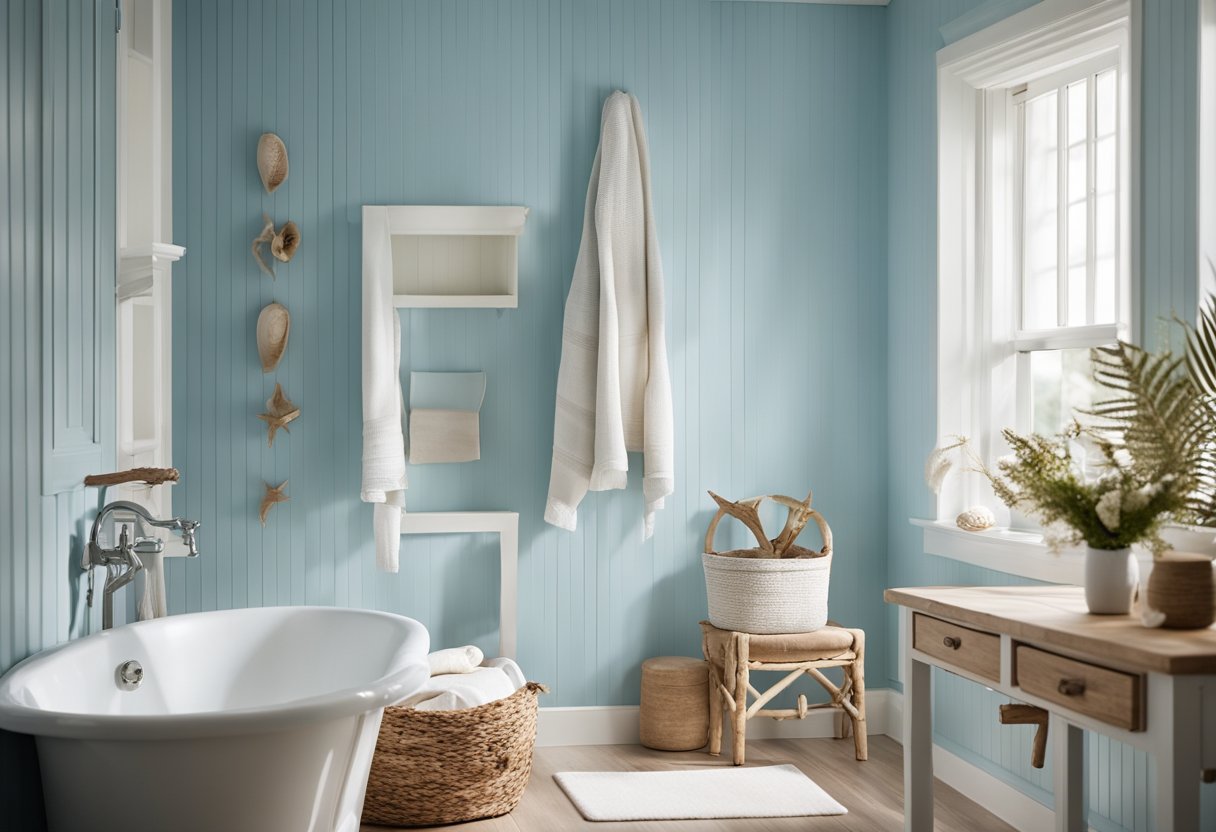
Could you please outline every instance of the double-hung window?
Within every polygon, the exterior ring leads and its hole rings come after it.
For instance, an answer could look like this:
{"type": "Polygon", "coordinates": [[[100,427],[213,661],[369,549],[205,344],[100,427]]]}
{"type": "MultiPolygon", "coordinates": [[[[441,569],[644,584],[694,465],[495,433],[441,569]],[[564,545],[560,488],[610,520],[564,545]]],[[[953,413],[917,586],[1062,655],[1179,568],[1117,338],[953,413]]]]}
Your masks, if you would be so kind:
{"type": "MultiPolygon", "coordinates": [[[[1131,215],[1134,101],[1128,0],[1045,0],[1031,8],[940,50],[938,65],[938,309],[938,438],[963,434],[990,464],[1006,451],[999,431],[1058,433],[1102,394],[1093,381],[1090,350],[1134,333],[1131,215]]],[[[938,519],[951,519],[963,508],[979,503],[996,508],[1000,524],[1011,522],[980,476],[953,476],[939,497],[938,519]]]]}

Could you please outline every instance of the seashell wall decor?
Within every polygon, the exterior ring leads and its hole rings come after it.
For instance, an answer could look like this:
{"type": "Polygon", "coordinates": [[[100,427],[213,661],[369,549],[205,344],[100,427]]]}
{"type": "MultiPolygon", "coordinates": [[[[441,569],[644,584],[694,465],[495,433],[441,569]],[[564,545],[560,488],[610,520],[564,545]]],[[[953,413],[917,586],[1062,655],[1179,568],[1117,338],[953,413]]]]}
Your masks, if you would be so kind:
{"type": "Polygon", "coordinates": [[[273,258],[285,263],[291,260],[300,243],[301,237],[297,224],[289,220],[276,233],[273,222],[268,215],[263,214],[263,227],[251,243],[251,251],[261,270],[274,280],[275,274],[272,264],[268,264],[263,258],[262,247],[269,243],[273,258]]]}
{"type": "Polygon", "coordinates": [[[274,439],[278,429],[290,432],[288,424],[298,418],[300,414],[300,410],[284,393],[280,384],[276,383],[274,392],[266,403],[267,412],[260,413],[257,417],[268,424],[268,447],[273,447],[274,439]]]}
{"type": "Polygon", "coordinates": [[[286,480],[277,486],[272,486],[265,482],[265,492],[260,505],[259,512],[259,517],[262,527],[266,525],[267,517],[271,509],[276,504],[289,501],[290,497],[285,492],[289,482],[286,480]]]}
{"type": "Polygon", "coordinates": [[[257,166],[262,182],[267,193],[272,193],[288,178],[289,168],[287,150],[283,141],[274,133],[269,132],[261,135],[258,142],[257,151],[257,166]]]}
{"type": "Polygon", "coordinates": [[[256,342],[263,373],[269,373],[276,369],[281,360],[287,346],[291,324],[291,318],[287,308],[276,302],[272,302],[262,309],[258,316],[256,330],[256,342]]]}
{"type": "Polygon", "coordinates": [[[976,506],[968,509],[959,514],[956,519],[956,525],[961,529],[974,532],[983,531],[993,527],[995,523],[995,517],[992,511],[984,506],[976,506]]]}
{"type": "Polygon", "coordinates": [[[293,221],[288,221],[273,237],[271,241],[271,254],[278,260],[285,263],[290,261],[299,245],[300,241],[300,235],[298,227],[293,221]]]}

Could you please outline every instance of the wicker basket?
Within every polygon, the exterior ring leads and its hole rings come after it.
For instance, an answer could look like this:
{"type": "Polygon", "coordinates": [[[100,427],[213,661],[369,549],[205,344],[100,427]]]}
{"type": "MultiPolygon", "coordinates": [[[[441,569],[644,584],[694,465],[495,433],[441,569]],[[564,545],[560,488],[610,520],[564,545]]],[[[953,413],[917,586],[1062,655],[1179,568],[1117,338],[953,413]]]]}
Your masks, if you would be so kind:
{"type": "MultiPolygon", "coordinates": [[[[792,545],[783,557],[772,557],[756,549],[734,550],[720,555],[712,548],[716,529],[726,512],[721,507],[711,522],[707,532],[703,562],[707,591],[709,621],[718,629],[758,634],[804,633],[818,630],[826,624],[832,549],[832,534],[826,520],[808,506],[804,509],[807,519],[814,519],[825,543],[819,552],[792,545]]],[[[763,500],[774,499],[786,505],[795,502],[786,497],[761,497],[742,502],[757,506],[763,500]]]]}
{"type": "Polygon", "coordinates": [[[531,773],[539,693],[548,692],[542,684],[530,682],[510,696],[478,707],[451,711],[419,711],[413,708],[393,707],[385,709],[368,783],[362,821],[390,826],[414,826],[447,824],[499,816],[512,811],[520,800],[531,773]]]}

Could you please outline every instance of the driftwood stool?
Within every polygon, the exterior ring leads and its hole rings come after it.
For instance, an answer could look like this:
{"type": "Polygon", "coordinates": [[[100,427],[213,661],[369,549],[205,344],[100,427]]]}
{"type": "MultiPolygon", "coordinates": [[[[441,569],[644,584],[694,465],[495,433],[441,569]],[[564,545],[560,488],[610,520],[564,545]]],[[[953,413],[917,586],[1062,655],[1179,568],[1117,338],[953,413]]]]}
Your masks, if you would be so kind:
{"type": "Polygon", "coordinates": [[[804,718],[810,710],[829,708],[841,710],[838,737],[844,738],[852,728],[857,761],[868,757],[864,695],[864,631],[829,625],[813,632],[789,634],[764,635],[722,630],[702,621],[703,650],[710,667],[710,709],[709,754],[720,755],[724,707],[730,712],[733,734],[733,761],[736,766],[745,763],[746,721],[757,716],[777,719],[804,718]],[[764,709],[765,705],[804,674],[813,677],[831,696],[830,702],[808,705],[805,695],[799,695],[795,709],[764,709]],[[787,675],[763,693],[751,685],[751,670],[786,671],[787,675]],[[844,667],[844,682],[839,687],[823,674],[822,669],[844,667]],[[756,700],[749,706],[747,701],[749,692],[756,700]]]}

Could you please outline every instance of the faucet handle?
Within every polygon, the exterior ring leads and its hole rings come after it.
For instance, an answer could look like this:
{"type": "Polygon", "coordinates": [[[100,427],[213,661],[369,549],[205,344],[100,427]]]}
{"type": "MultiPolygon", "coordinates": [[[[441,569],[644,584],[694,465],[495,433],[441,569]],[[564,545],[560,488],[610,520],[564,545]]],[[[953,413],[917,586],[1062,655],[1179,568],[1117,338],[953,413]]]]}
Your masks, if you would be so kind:
{"type": "Polygon", "coordinates": [[[198,551],[195,532],[201,524],[199,521],[193,521],[179,518],[178,522],[180,526],[183,542],[188,550],[188,557],[197,557],[199,553],[198,551]]]}

